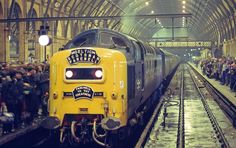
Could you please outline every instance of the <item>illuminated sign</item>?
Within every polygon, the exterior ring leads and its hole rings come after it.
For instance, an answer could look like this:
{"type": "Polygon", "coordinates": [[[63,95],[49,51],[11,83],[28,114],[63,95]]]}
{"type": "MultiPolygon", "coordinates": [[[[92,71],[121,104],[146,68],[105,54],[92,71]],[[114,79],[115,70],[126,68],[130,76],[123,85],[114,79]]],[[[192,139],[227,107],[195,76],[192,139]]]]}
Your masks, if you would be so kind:
{"type": "Polygon", "coordinates": [[[75,49],[77,50],[72,50],[70,55],[71,56],[67,57],[67,59],[70,64],[81,63],[92,63],[97,64],[99,63],[101,58],[97,55],[95,50],[89,49],[75,49]]]}

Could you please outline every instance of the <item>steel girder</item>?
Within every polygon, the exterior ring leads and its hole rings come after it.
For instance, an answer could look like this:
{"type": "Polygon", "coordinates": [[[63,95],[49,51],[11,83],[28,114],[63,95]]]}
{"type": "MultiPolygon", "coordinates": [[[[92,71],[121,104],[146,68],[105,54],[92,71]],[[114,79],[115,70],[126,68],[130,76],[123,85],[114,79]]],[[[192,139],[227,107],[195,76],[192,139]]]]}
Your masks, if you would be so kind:
{"type": "MultiPolygon", "coordinates": [[[[205,32],[204,36],[207,38],[211,38],[217,41],[219,34],[222,42],[224,39],[229,40],[235,38],[236,34],[236,22],[234,14],[236,10],[236,0],[207,0],[208,4],[205,8],[204,3],[205,1],[195,0],[188,3],[188,9],[193,13],[193,17],[188,21],[188,27],[192,28],[192,32],[196,35],[200,32],[205,32]],[[204,22],[204,24],[201,23],[204,22]]],[[[53,16],[56,11],[52,11],[54,10],[56,1],[60,3],[60,5],[57,9],[57,14],[55,15],[59,20],[61,16],[67,15],[73,17],[78,18],[73,25],[78,27],[78,21],[81,20],[86,25],[90,24],[94,26],[99,25],[100,22],[104,20],[108,20],[108,27],[110,28],[119,30],[122,25],[128,25],[122,23],[119,18],[115,17],[113,18],[109,16],[123,16],[127,13],[116,5],[119,0],[115,1],[105,0],[82,0],[78,1],[64,0],[41,0],[41,2],[45,8],[45,11],[43,12],[43,16],[47,15],[51,8],[51,16],[53,16]],[[63,10],[67,10],[68,6],[70,8],[68,14],[63,12],[63,10]],[[106,15],[108,18],[102,18],[101,15],[106,15]],[[74,11],[78,11],[78,14],[73,13],[74,11]],[[84,15],[87,17],[80,17],[84,15]],[[45,2],[48,5],[44,5],[45,2]]],[[[141,36],[147,34],[150,36],[155,33],[155,28],[152,23],[154,19],[144,19],[138,21],[137,25],[132,25],[126,26],[131,29],[129,29],[130,34],[141,36]]],[[[32,0],[30,6],[26,21],[35,21],[34,18],[30,18],[35,2],[35,0],[32,0]]],[[[8,23],[13,22],[12,15],[12,11],[15,4],[15,0],[12,0],[8,15],[8,23]]],[[[66,37],[69,24],[70,20],[67,20],[65,24],[65,30],[64,34],[66,37]]],[[[122,5],[124,6],[129,4],[131,1],[124,1],[122,5]]],[[[55,33],[58,25],[58,19],[55,24],[55,33]]],[[[138,5],[134,7],[140,7],[138,5]]],[[[44,18],[47,19],[47,17],[44,18]]]]}
{"type": "MultiPolygon", "coordinates": [[[[76,10],[81,3],[81,1],[77,2],[79,1],[74,1],[72,6],[74,6],[70,9],[69,16],[72,16],[74,11],[75,11],[75,8],[76,10]]],[[[66,25],[64,31],[65,37],[67,37],[68,29],[70,21],[68,20],[66,23],[66,25]]]]}
{"type": "MultiPolygon", "coordinates": [[[[225,38],[228,40],[231,39],[235,37],[235,19],[233,16],[235,9],[235,2],[234,2],[230,0],[215,0],[213,1],[209,1],[209,6],[210,10],[208,9],[204,11],[207,11],[205,20],[209,20],[206,23],[206,25],[198,25],[197,29],[198,28],[200,28],[200,30],[204,31],[204,28],[208,28],[205,26],[213,26],[213,28],[216,28],[215,25],[219,28],[219,33],[222,41],[224,37],[225,38]],[[234,7],[232,5],[233,3],[234,7]],[[216,4],[217,2],[217,6],[216,4]],[[232,22],[231,20],[232,18],[232,22]],[[218,23],[215,23],[216,22],[218,23]]],[[[194,16],[191,21],[193,20],[192,24],[195,24],[198,20],[199,24],[201,22],[199,19],[195,19],[196,16],[194,16]]],[[[218,37],[217,38],[217,33],[213,33],[216,35],[214,38],[216,41],[218,37]]],[[[194,8],[189,8],[193,11],[194,11],[194,8]]],[[[208,31],[210,31],[209,29],[208,31]]]]}

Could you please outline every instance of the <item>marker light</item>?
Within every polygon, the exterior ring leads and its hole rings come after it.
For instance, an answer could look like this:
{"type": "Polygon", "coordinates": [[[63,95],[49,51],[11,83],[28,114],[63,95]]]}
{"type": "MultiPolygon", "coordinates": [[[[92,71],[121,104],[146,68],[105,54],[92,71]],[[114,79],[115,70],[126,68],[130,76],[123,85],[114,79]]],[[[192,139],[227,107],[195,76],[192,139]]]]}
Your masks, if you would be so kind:
{"type": "Polygon", "coordinates": [[[73,72],[70,70],[66,71],[66,74],[65,74],[67,78],[71,78],[73,76],[73,72]]]}
{"type": "Polygon", "coordinates": [[[95,75],[97,78],[101,78],[103,76],[103,72],[101,70],[97,70],[95,71],[95,75]]]}

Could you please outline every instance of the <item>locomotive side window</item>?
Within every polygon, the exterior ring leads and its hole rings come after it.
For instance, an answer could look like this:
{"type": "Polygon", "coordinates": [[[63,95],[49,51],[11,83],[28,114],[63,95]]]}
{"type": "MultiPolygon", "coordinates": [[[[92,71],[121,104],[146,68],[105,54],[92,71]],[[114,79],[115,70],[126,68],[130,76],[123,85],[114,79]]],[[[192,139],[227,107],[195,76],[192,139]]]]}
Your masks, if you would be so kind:
{"type": "Polygon", "coordinates": [[[141,50],[139,45],[134,41],[131,42],[134,44],[135,52],[135,57],[136,61],[141,61],[142,57],[141,59],[141,50]]]}

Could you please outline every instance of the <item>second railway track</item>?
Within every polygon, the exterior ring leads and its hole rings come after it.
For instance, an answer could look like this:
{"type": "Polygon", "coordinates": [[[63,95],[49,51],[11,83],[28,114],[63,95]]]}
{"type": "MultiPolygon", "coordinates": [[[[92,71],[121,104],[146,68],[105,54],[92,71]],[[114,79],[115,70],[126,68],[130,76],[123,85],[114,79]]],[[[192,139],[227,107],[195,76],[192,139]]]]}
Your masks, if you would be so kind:
{"type": "Polygon", "coordinates": [[[207,90],[203,83],[196,75],[189,66],[182,64],[179,68],[174,78],[170,84],[169,89],[171,93],[166,93],[163,100],[163,105],[159,105],[159,109],[157,110],[153,122],[152,120],[148,123],[149,127],[146,127],[136,146],[137,147],[143,147],[147,148],[158,147],[223,147],[236,147],[235,143],[236,131],[233,127],[231,123],[207,90]]]}

